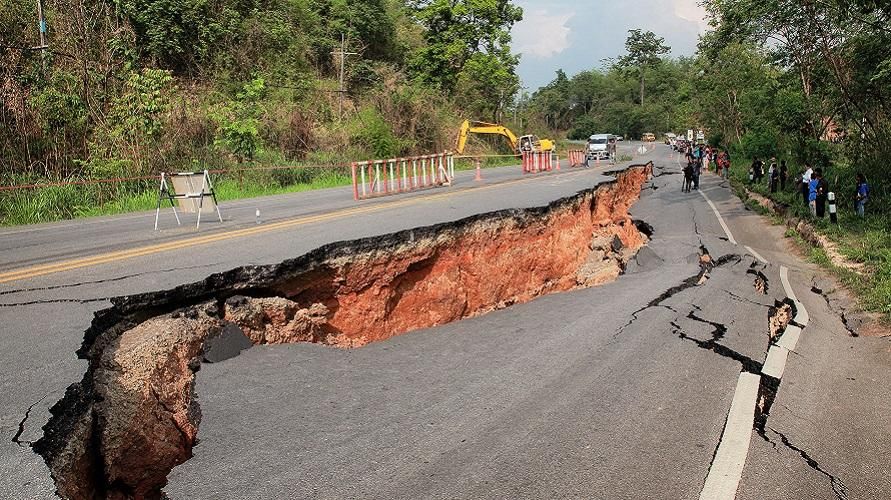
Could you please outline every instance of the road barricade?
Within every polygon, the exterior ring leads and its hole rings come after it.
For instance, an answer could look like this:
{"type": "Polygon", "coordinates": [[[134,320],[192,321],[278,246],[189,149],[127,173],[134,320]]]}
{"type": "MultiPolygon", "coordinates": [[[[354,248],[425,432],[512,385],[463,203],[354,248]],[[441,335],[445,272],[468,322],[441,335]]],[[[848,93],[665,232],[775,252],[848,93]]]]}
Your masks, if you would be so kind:
{"type": "Polygon", "coordinates": [[[196,229],[200,228],[201,217],[202,213],[216,213],[220,222],[223,222],[208,170],[201,172],[167,173],[161,173],[159,193],[154,229],[158,231],[158,226],[162,202],[165,199],[169,201],[178,225],[182,224],[176,208],[177,204],[183,213],[197,213],[196,229]]]}
{"type": "Polygon", "coordinates": [[[531,173],[538,173],[552,170],[553,165],[556,164],[559,171],[559,161],[555,159],[555,155],[554,151],[538,152],[523,151],[522,156],[522,165],[524,174],[531,173]]]}
{"type": "Polygon", "coordinates": [[[352,163],[352,179],[354,199],[358,200],[444,186],[450,186],[454,175],[454,156],[450,153],[439,154],[383,160],[371,160],[352,163]]]}
{"type": "Polygon", "coordinates": [[[568,150],[567,153],[569,159],[569,163],[570,167],[580,167],[586,165],[586,154],[584,150],[568,150]]]}

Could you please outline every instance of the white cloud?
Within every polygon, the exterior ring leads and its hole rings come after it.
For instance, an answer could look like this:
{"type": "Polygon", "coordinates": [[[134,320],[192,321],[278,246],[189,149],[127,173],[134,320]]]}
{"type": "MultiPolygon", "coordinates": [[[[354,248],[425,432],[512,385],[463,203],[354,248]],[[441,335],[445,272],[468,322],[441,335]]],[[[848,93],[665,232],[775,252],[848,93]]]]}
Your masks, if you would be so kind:
{"type": "Polygon", "coordinates": [[[545,59],[549,58],[564,51],[570,46],[569,40],[570,28],[566,25],[575,14],[574,12],[552,15],[545,10],[540,9],[530,12],[525,12],[523,20],[515,25],[512,31],[513,41],[512,45],[515,51],[525,55],[545,59]]]}
{"type": "Polygon", "coordinates": [[[706,13],[703,7],[700,5],[698,0],[671,0],[674,6],[675,14],[678,18],[690,21],[697,24],[700,33],[704,33],[709,27],[707,20],[705,19],[706,13]]]}

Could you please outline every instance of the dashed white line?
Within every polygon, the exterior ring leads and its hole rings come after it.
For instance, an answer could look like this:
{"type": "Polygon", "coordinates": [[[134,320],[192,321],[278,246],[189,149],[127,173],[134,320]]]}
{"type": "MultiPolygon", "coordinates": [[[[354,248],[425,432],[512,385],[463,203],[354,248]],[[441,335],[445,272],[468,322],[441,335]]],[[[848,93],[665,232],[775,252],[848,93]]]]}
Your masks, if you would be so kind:
{"type": "MultiPolygon", "coordinates": [[[[794,351],[801,333],[801,328],[795,325],[788,325],[782,337],[777,343],[772,345],[769,349],[767,358],[762,369],[763,374],[774,378],[781,379],[784,372],[789,352],[794,351]]],[[[792,288],[788,278],[788,268],[784,266],[780,266],[780,275],[784,290],[787,296],[795,303],[797,311],[795,321],[803,326],[807,324],[809,317],[804,305],[798,301],[792,288]]]]}
{"type": "Polygon", "coordinates": [[[730,243],[737,244],[730,230],[717,208],[714,204],[702,190],[698,191],[707,202],[714,212],[730,243]]]}
{"type": "Polygon", "coordinates": [[[781,266],[780,271],[780,278],[787,296],[792,299],[795,304],[797,312],[794,321],[803,327],[806,327],[809,321],[809,315],[805,307],[797,298],[790,284],[788,274],[788,268],[781,266]]]}
{"type": "Polygon", "coordinates": [[[796,347],[802,331],[800,327],[791,324],[787,326],[785,331],[780,340],[775,344],[790,351],[793,351],[796,347]]]}
{"type": "Polygon", "coordinates": [[[719,446],[700,496],[700,500],[725,500],[734,498],[741,478],[750,443],[760,380],[761,376],[743,371],[740,374],[719,446]]]}
{"type": "MultiPolygon", "coordinates": [[[[799,302],[789,281],[788,267],[780,266],[780,277],[786,296],[792,300],[796,308],[795,324],[788,325],[780,340],[770,346],[760,374],[742,372],[739,377],[723,433],[700,496],[700,500],[731,500],[735,498],[743,472],[753,431],[754,417],[760,383],[763,377],[772,377],[779,380],[784,374],[789,352],[794,351],[802,331],[809,321],[809,316],[803,304],[799,302]]],[[[715,213],[730,242],[737,244],[723,218],[714,204],[703,191],[699,191],[715,213]]],[[[751,247],[745,246],[746,250],[760,262],[767,264],[767,260],[751,247]]]]}
{"type": "Polygon", "coordinates": [[[778,379],[782,378],[785,368],[788,356],[789,350],[778,345],[771,345],[768,351],[767,357],[762,368],[762,374],[778,379]]]}
{"type": "Polygon", "coordinates": [[[745,249],[753,256],[758,260],[764,264],[768,264],[768,261],[756,251],[754,249],[749,246],[744,246],[745,249]]]}

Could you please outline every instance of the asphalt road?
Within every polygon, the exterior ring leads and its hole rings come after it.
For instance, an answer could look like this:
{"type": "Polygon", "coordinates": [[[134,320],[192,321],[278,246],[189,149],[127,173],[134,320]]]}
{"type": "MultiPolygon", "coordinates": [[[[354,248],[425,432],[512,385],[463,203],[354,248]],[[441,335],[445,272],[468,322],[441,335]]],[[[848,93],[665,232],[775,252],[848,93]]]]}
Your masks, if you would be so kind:
{"type": "MultiPolygon", "coordinates": [[[[681,193],[677,161],[660,145],[643,160],[653,159],[659,171],[632,212],[656,229],[650,245],[617,282],[601,287],[548,296],[480,317],[405,335],[351,351],[313,345],[257,347],[223,363],[203,366],[197,388],[203,416],[194,458],[173,470],[166,492],[171,498],[698,498],[721,438],[743,361],[764,362],[768,347],[767,308],[787,295],[779,277],[780,265],[789,268],[791,285],[811,319],[789,361],[762,437],[753,430],[737,498],[891,498],[891,390],[886,382],[891,366],[888,339],[851,336],[825,298],[810,291],[815,282],[825,291],[834,287],[818,270],[795,256],[782,236],[783,231],[750,212],[712,175],[702,183],[738,244],[733,244],[704,196],[681,193]],[[697,274],[700,245],[715,259],[727,256],[705,284],[662,295],[697,274]],[[759,294],[752,285],[752,265],[769,279],[768,295],[759,294]]],[[[54,491],[43,461],[23,443],[37,439],[50,407],[86,368],[74,355],[94,311],[107,306],[107,297],[167,288],[241,265],[279,262],[326,243],[447,221],[500,208],[538,206],[608,179],[600,171],[574,169],[523,178],[517,167],[485,171],[482,185],[463,172],[454,187],[355,204],[346,188],[225,203],[223,224],[209,222],[197,235],[191,227],[176,228],[169,213],[163,231],[152,232],[153,212],[0,231],[0,320],[2,328],[0,431],[0,498],[47,498],[54,491]],[[264,223],[255,225],[254,209],[260,208],[264,223]]]]}

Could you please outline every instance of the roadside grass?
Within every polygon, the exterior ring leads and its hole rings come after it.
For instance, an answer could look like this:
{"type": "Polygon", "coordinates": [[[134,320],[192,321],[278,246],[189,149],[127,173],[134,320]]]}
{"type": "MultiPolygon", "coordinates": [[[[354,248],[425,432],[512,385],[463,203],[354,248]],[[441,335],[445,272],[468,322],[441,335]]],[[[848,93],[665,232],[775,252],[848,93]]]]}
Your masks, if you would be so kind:
{"type": "Polygon", "coordinates": [[[826,175],[830,180],[830,188],[838,192],[838,224],[830,223],[828,216],[822,219],[812,218],[810,212],[794,182],[789,182],[785,191],[770,193],[766,181],[758,184],[750,184],[748,178],[748,166],[752,162],[737,160],[731,169],[731,182],[734,190],[745,203],[761,213],[765,213],[761,206],[746,196],[744,187],[786,207],[789,215],[810,222],[817,231],[830,239],[836,246],[840,254],[850,261],[864,265],[864,273],[858,273],[852,270],[834,265],[823,250],[808,244],[792,227],[786,230],[786,236],[794,239],[811,261],[829,270],[848,288],[856,294],[864,310],[881,314],[885,322],[891,322],[891,212],[877,209],[882,205],[881,200],[870,200],[865,219],[856,216],[850,196],[845,196],[845,191],[853,191],[853,184],[848,188],[838,185],[838,178],[844,178],[849,169],[842,166],[835,168],[835,175],[826,175]]]}
{"type": "MultiPolygon", "coordinates": [[[[116,184],[67,185],[17,191],[10,191],[0,194],[0,225],[6,226],[32,224],[87,217],[110,215],[155,209],[158,201],[158,180],[134,181],[116,184]]],[[[351,184],[351,173],[344,167],[328,168],[295,167],[294,169],[263,171],[251,171],[223,176],[211,176],[218,200],[224,201],[297,192],[343,186],[351,184]]]]}
{"type": "MultiPolygon", "coordinates": [[[[143,180],[108,184],[67,185],[24,190],[0,192],[0,226],[9,226],[33,224],[80,218],[111,215],[156,209],[158,198],[158,180],[143,180]]],[[[337,187],[350,185],[352,181],[349,167],[311,167],[298,165],[292,168],[235,172],[211,176],[219,202],[337,187]]],[[[487,157],[482,159],[481,168],[489,168],[516,165],[520,162],[514,157],[487,157]]],[[[476,169],[472,159],[455,159],[455,170],[463,171],[476,169]]],[[[19,184],[40,183],[40,179],[17,178],[3,180],[8,184],[19,184]]],[[[56,180],[52,182],[77,181],[73,178],[56,180]]]]}

